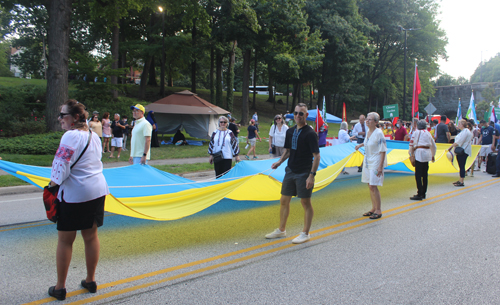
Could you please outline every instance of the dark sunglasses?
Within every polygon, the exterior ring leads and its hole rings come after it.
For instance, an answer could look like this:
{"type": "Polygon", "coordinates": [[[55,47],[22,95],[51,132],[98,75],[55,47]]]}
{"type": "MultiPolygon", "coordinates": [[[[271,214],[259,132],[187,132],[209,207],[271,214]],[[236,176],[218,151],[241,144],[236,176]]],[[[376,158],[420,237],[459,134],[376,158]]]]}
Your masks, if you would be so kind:
{"type": "Polygon", "coordinates": [[[63,119],[65,115],[70,115],[70,113],[62,113],[62,111],[59,115],[59,118],[62,119],[63,119]]]}
{"type": "Polygon", "coordinates": [[[277,120],[281,120],[281,118],[279,117],[277,118],[275,119],[277,120]]]}
{"type": "Polygon", "coordinates": [[[224,123],[225,124],[229,123],[225,121],[219,121],[220,124],[224,123]]]}
{"type": "Polygon", "coordinates": [[[295,116],[299,115],[300,116],[304,116],[305,113],[303,112],[296,112],[295,110],[294,114],[295,116]]]}

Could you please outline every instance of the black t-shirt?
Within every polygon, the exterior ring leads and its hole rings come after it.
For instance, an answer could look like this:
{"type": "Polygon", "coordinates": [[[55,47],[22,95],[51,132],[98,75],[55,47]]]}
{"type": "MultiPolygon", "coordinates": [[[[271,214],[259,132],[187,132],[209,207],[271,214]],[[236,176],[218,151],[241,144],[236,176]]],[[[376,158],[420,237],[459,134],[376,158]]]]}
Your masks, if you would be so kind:
{"type": "Polygon", "coordinates": [[[232,123],[229,123],[228,129],[231,130],[236,137],[238,136],[238,134],[237,129],[238,131],[236,124],[232,123]]]}
{"type": "MultiPolygon", "coordinates": [[[[123,137],[123,133],[124,129],[123,129],[116,124],[116,121],[113,121],[111,125],[112,133],[115,138],[119,138],[123,137]]],[[[118,123],[123,126],[126,125],[122,122],[124,121],[119,120],[118,123]]]]}
{"type": "Polygon", "coordinates": [[[288,161],[288,167],[295,173],[306,173],[311,171],[313,159],[313,153],[319,153],[318,136],[310,126],[306,125],[297,130],[297,125],[287,130],[284,148],[290,149],[290,155],[288,161]]]}

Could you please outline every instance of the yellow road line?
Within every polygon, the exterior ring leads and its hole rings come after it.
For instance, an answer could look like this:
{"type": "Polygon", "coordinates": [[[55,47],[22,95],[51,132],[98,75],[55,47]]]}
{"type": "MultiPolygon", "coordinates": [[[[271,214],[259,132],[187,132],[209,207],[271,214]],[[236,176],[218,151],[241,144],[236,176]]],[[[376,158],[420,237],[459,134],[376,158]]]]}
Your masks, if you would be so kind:
{"type": "MultiPolygon", "coordinates": [[[[83,304],[104,299],[129,292],[145,288],[191,275],[201,273],[237,263],[289,248],[295,246],[294,244],[289,244],[252,254],[225,262],[168,277],[163,279],[126,288],[98,295],[82,300],[71,303],[69,304],[83,304]]],[[[294,238],[290,237],[259,245],[197,261],[160,270],[104,284],[99,286],[99,290],[143,279],[190,267],[257,250],[288,241],[294,238]]],[[[479,187],[477,184],[432,197],[423,201],[419,201],[384,211],[382,213],[389,213],[395,211],[399,211],[383,217],[386,219],[392,217],[445,200],[492,185],[500,180],[493,179],[480,183],[479,187]],[[401,209],[408,208],[404,210],[401,209]]],[[[311,237],[311,240],[316,240],[370,224],[376,221],[383,220],[382,219],[371,220],[334,231],[311,237]]],[[[317,233],[326,231],[358,222],[362,220],[369,220],[365,217],[362,217],[334,225],[312,231],[310,233],[317,233]]],[[[88,292],[84,288],[67,294],[67,298],[88,292]]],[[[52,297],[25,304],[43,304],[54,300],[52,297]]]]}

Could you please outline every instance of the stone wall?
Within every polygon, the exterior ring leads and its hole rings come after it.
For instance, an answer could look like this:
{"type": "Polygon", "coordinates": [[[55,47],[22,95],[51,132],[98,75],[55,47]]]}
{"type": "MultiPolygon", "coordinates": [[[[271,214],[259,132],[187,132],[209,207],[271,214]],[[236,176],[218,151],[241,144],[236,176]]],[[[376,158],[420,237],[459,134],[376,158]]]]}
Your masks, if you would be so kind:
{"type": "Polygon", "coordinates": [[[492,83],[482,82],[484,83],[478,83],[456,86],[441,86],[435,87],[436,91],[435,92],[434,97],[430,98],[430,102],[437,108],[435,114],[444,114],[450,117],[455,117],[457,112],[458,101],[461,100],[462,114],[465,115],[469,106],[472,91],[473,89],[475,103],[477,103],[484,100],[481,94],[481,92],[491,84],[493,84],[496,95],[500,95],[500,82],[492,83]]]}

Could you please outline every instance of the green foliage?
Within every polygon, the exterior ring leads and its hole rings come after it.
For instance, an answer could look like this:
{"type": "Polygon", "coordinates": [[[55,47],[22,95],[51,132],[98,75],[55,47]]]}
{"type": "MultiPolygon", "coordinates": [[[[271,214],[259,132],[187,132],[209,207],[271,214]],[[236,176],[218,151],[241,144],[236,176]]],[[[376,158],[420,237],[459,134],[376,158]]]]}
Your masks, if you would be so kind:
{"type": "Polygon", "coordinates": [[[45,95],[46,90],[44,86],[26,84],[14,87],[10,87],[0,86],[0,108],[7,110],[0,112],[0,128],[5,136],[14,136],[22,134],[28,134],[45,132],[45,128],[44,115],[46,102],[45,95]]]}
{"type": "Polygon", "coordinates": [[[455,78],[450,75],[446,74],[443,74],[438,77],[433,83],[434,86],[448,86],[465,85],[469,83],[469,81],[463,77],[461,77],[455,78]]]}
{"type": "Polygon", "coordinates": [[[10,47],[9,43],[4,41],[0,43],[0,77],[12,77],[13,75],[9,68],[10,47]]]}
{"type": "Polygon", "coordinates": [[[500,82],[500,52],[497,55],[481,65],[481,63],[479,64],[471,78],[472,83],[483,82],[500,82]]]}
{"type": "Polygon", "coordinates": [[[63,132],[54,132],[50,133],[35,135],[28,135],[12,138],[4,138],[0,139],[0,153],[15,154],[22,154],[43,155],[47,154],[54,155],[59,145],[63,132]]]}

